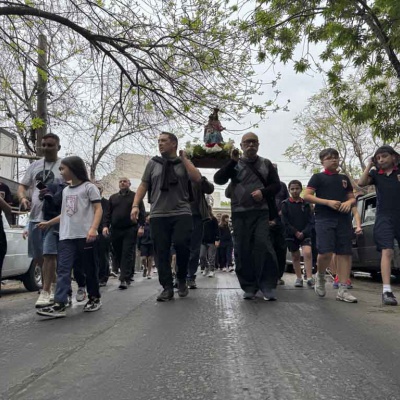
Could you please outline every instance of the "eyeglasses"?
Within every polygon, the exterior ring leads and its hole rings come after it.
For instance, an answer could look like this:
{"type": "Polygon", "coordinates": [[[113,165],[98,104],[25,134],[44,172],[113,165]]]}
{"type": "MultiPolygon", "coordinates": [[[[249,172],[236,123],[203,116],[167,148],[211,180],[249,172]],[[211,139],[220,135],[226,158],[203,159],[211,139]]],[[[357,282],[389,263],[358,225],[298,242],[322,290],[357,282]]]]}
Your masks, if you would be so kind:
{"type": "Polygon", "coordinates": [[[256,146],[259,145],[259,141],[255,139],[247,139],[249,140],[245,140],[240,143],[243,145],[248,146],[252,144],[256,146]]]}

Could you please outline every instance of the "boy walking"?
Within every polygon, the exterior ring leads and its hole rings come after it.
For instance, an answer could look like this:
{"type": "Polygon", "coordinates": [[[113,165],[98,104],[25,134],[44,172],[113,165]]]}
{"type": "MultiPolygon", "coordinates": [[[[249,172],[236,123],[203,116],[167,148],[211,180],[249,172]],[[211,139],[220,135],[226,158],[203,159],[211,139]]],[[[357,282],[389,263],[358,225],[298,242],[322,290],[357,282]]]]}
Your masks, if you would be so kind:
{"type": "Polygon", "coordinates": [[[285,237],[288,249],[291,253],[296,276],[295,287],[303,287],[303,282],[300,264],[300,246],[302,249],[306,272],[307,282],[308,287],[314,287],[314,280],[312,276],[312,258],[311,243],[312,213],[310,204],[305,202],[300,196],[302,189],[302,185],[300,181],[296,180],[291,180],[288,187],[290,195],[289,199],[283,200],[281,207],[282,219],[285,229],[285,237]]]}
{"type": "Polygon", "coordinates": [[[321,151],[319,157],[325,171],[312,175],[304,195],[304,200],[315,204],[315,226],[317,242],[318,256],[317,260],[318,268],[316,279],[315,290],[319,297],[326,296],[325,281],[325,273],[331,262],[333,254],[336,254],[338,267],[339,287],[336,300],[352,303],[356,303],[357,299],[348,291],[347,281],[350,277],[352,250],[352,233],[351,208],[356,203],[351,182],[346,175],[338,173],[339,157],[338,151],[330,147],[321,151]]]}
{"type": "Polygon", "coordinates": [[[381,270],[383,285],[382,304],[387,305],[396,306],[398,303],[392,291],[390,282],[391,270],[391,264],[393,259],[395,238],[400,244],[400,204],[399,199],[400,187],[399,155],[391,146],[385,145],[377,149],[372,159],[371,159],[359,181],[359,186],[375,185],[377,196],[377,201],[376,218],[374,228],[374,239],[378,249],[381,253],[381,270]]]}

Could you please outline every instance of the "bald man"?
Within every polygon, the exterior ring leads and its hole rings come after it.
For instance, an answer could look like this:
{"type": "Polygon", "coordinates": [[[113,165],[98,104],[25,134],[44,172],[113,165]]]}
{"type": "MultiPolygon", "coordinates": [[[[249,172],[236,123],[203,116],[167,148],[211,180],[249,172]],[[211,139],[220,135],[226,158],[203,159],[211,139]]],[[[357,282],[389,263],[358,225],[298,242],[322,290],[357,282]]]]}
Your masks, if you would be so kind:
{"type": "Polygon", "coordinates": [[[269,212],[268,199],[276,195],[281,188],[278,173],[269,160],[258,156],[259,140],[255,133],[249,132],[243,136],[241,141],[242,157],[240,157],[237,148],[232,151],[231,160],[214,175],[214,183],[222,185],[230,181],[226,194],[231,198],[231,202],[235,255],[236,273],[246,300],[254,299],[258,289],[262,292],[264,299],[268,301],[276,300],[276,286],[278,275],[278,270],[275,252],[272,246],[269,233],[269,212]]]}
{"type": "Polygon", "coordinates": [[[113,248],[114,255],[120,268],[120,274],[119,278],[120,282],[119,289],[124,290],[130,285],[133,278],[133,274],[135,269],[135,252],[138,227],[144,225],[145,221],[145,210],[144,203],[141,201],[138,206],[140,211],[138,219],[134,222],[130,219],[131,206],[136,193],[130,190],[131,182],[126,176],[119,179],[119,192],[112,195],[109,199],[108,209],[103,219],[104,228],[102,233],[106,237],[111,234],[111,241],[113,248]]]}

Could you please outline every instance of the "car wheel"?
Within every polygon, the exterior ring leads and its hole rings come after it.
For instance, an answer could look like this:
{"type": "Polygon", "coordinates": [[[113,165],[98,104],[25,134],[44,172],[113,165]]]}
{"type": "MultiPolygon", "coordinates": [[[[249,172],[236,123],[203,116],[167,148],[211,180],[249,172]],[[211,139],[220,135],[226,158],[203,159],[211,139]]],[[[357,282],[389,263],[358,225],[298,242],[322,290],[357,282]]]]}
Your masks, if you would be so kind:
{"type": "Polygon", "coordinates": [[[32,259],[30,267],[26,274],[25,273],[22,277],[22,281],[25,287],[28,291],[37,291],[41,289],[42,287],[42,274],[40,265],[36,264],[32,259]]]}

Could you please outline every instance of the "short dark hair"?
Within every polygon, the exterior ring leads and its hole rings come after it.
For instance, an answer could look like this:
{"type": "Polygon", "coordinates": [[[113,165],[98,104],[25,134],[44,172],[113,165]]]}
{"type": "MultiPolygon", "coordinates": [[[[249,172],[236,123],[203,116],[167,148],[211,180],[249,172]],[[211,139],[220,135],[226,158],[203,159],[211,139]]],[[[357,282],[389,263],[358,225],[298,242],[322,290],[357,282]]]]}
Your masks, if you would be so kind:
{"type": "Polygon", "coordinates": [[[77,156],[68,156],[70,157],[66,157],[61,160],[61,164],[62,164],[68,167],[76,177],[77,179],[82,181],[85,182],[90,181],[84,161],[79,157],[77,156]]]}
{"type": "Polygon", "coordinates": [[[319,157],[321,162],[328,156],[335,156],[339,157],[339,154],[337,150],[333,148],[325,148],[327,149],[323,149],[319,154],[319,157]]]}
{"type": "Polygon", "coordinates": [[[302,183],[298,180],[291,180],[288,185],[289,190],[291,185],[296,185],[300,186],[301,190],[303,188],[302,185],[302,183]]]}
{"type": "Polygon", "coordinates": [[[59,136],[53,133],[49,133],[45,134],[42,138],[42,140],[47,139],[53,139],[58,143],[56,144],[60,144],[60,140],[59,136]]]}
{"type": "Polygon", "coordinates": [[[172,133],[168,132],[162,131],[160,135],[167,135],[172,142],[176,144],[177,147],[178,145],[178,139],[176,135],[172,133]]]}

